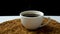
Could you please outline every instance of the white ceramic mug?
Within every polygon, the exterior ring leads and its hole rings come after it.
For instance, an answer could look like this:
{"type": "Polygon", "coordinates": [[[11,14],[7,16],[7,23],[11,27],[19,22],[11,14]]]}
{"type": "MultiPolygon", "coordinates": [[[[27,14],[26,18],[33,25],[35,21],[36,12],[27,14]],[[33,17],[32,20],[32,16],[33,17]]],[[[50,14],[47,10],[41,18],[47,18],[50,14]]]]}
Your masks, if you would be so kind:
{"type": "Polygon", "coordinates": [[[42,27],[46,25],[50,22],[50,18],[48,17],[49,20],[48,21],[46,24],[41,25],[43,21],[44,17],[44,13],[40,11],[32,10],[27,10],[29,11],[24,11],[20,13],[21,21],[22,24],[25,28],[30,29],[37,29],[38,27],[42,27]],[[34,17],[30,17],[22,16],[25,14],[36,14],[40,16],[34,17]]]}

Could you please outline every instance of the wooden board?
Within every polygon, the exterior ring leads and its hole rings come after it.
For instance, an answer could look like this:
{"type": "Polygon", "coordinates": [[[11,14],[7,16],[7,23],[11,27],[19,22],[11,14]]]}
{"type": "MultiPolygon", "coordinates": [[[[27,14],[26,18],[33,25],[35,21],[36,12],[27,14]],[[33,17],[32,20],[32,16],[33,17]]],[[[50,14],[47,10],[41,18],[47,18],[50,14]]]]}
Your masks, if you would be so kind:
{"type": "MultiPolygon", "coordinates": [[[[60,24],[56,21],[51,19],[51,22],[47,25],[43,27],[39,28],[35,30],[29,30],[22,26],[21,21],[20,19],[15,19],[13,20],[7,21],[3,23],[0,24],[0,34],[60,34],[60,24]]],[[[49,20],[45,18],[43,22],[45,22],[45,23],[49,20]]]]}

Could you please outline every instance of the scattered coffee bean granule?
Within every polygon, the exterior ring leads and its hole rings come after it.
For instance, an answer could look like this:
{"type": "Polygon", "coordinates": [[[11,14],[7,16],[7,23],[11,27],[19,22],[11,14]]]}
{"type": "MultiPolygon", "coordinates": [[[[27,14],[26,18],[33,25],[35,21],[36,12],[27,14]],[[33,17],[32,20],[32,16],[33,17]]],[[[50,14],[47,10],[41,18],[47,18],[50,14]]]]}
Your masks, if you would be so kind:
{"type": "MultiPolygon", "coordinates": [[[[59,23],[56,21],[52,19],[51,20],[46,26],[39,28],[38,28],[35,30],[29,30],[22,26],[24,25],[21,24],[21,20],[19,19],[15,19],[13,20],[7,21],[0,24],[0,34],[60,34],[60,23],[59,23]]],[[[46,17],[43,22],[44,23],[46,23],[48,20],[46,17]]]]}

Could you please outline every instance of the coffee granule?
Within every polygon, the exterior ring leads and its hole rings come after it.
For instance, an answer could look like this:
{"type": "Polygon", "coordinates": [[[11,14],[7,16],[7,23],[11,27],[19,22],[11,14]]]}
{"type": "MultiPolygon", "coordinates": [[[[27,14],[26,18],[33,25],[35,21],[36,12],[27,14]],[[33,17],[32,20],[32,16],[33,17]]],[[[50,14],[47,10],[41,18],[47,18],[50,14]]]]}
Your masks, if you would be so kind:
{"type": "MultiPolygon", "coordinates": [[[[15,19],[13,20],[7,21],[0,24],[0,34],[60,34],[60,23],[59,23],[55,20],[51,19],[50,23],[43,27],[39,28],[35,30],[29,30],[24,27],[21,23],[21,20],[19,19],[15,19]]],[[[44,23],[46,23],[48,20],[46,17],[43,22],[44,23]]]]}

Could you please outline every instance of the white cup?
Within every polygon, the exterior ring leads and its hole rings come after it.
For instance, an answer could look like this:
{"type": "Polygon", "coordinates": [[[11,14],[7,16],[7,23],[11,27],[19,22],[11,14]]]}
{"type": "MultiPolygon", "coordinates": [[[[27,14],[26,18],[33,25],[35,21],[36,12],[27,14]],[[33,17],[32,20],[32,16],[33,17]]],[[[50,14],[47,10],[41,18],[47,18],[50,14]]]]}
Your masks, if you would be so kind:
{"type": "Polygon", "coordinates": [[[49,20],[48,21],[46,24],[41,25],[43,21],[43,20],[45,17],[44,18],[44,13],[40,11],[32,10],[27,10],[29,11],[25,11],[20,13],[21,21],[22,24],[25,28],[30,29],[37,29],[38,27],[42,27],[46,25],[50,22],[51,19],[48,17],[49,20]],[[30,17],[22,16],[25,14],[35,14],[40,15],[35,17],[30,17]]]}

